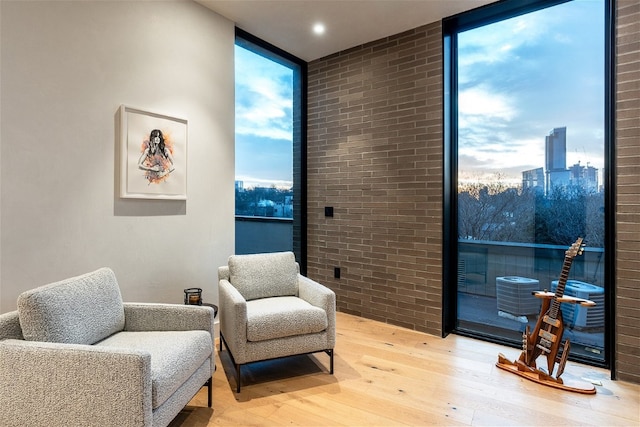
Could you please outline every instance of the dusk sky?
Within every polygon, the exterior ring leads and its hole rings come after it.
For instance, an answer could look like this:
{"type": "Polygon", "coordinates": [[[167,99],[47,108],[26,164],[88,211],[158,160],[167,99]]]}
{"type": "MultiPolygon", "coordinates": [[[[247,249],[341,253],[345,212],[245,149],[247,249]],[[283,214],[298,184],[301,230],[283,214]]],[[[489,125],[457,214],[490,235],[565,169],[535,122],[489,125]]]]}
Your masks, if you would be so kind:
{"type": "Polygon", "coordinates": [[[521,180],[521,171],[544,167],[545,136],[554,128],[567,127],[567,166],[580,162],[602,169],[604,162],[604,6],[602,0],[578,0],[461,33],[459,37],[459,170],[461,179],[499,172],[517,181],[521,180]]]}
{"type": "Polygon", "coordinates": [[[293,127],[292,122],[293,70],[260,56],[236,45],[235,49],[236,103],[235,119],[236,147],[236,180],[243,180],[245,188],[258,186],[267,187],[275,186],[288,188],[292,186],[293,154],[293,127]]]}
{"type": "MultiPolygon", "coordinates": [[[[567,167],[579,161],[602,170],[604,159],[604,6],[603,0],[576,0],[519,17],[464,32],[459,35],[459,168],[461,180],[499,173],[516,182],[520,181],[522,171],[544,166],[544,138],[554,128],[567,127],[567,167]]],[[[291,187],[292,178],[292,70],[236,46],[236,179],[244,181],[245,187],[266,186],[291,187]]]]}

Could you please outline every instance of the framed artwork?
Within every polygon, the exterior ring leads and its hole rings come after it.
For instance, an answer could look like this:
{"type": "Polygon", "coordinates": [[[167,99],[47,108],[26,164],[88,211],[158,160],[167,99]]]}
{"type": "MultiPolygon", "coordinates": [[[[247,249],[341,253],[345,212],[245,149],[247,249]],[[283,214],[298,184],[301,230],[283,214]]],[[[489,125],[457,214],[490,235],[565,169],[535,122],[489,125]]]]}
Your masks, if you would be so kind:
{"type": "Polygon", "coordinates": [[[187,120],[141,110],[121,105],[120,112],[121,133],[120,138],[120,197],[125,198],[186,200],[187,174],[187,120]]]}

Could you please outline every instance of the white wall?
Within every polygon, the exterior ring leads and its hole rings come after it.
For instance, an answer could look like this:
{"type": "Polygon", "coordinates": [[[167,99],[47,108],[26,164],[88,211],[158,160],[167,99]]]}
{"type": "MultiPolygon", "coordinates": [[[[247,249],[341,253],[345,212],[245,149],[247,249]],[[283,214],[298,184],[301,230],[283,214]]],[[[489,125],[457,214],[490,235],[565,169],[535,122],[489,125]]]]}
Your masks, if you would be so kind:
{"type": "Polygon", "coordinates": [[[217,269],[234,250],[234,24],[195,2],[177,1],[0,1],[1,30],[0,223],[0,313],[15,309],[17,296],[24,290],[106,266],[114,269],[125,301],[173,302],[182,304],[184,287],[203,287],[205,302],[217,303],[217,269]],[[120,200],[115,178],[119,104],[188,119],[188,201],[120,200]]]}

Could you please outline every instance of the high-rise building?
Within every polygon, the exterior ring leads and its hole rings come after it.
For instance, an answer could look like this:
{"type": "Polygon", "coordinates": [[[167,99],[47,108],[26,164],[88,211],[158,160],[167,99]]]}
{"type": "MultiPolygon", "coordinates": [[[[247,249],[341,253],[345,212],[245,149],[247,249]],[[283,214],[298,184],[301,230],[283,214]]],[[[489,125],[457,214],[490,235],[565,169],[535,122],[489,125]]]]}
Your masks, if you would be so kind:
{"type": "Polygon", "coordinates": [[[522,172],[522,189],[529,189],[534,188],[538,191],[544,191],[544,194],[548,195],[552,193],[554,188],[565,187],[570,185],[580,187],[590,192],[602,190],[599,188],[598,169],[589,165],[583,167],[579,162],[567,168],[566,164],[567,160],[566,151],[566,127],[554,128],[545,138],[545,168],[539,168],[528,170],[522,172]]]}
{"type": "Polygon", "coordinates": [[[562,127],[560,128],[554,128],[545,139],[545,168],[547,172],[552,171],[562,171],[566,170],[566,127],[562,127]]]}
{"type": "Polygon", "coordinates": [[[578,162],[569,168],[570,174],[570,181],[572,185],[578,186],[588,191],[598,191],[598,169],[589,165],[583,166],[578,162]]]}
{"type": "Polygon", "coordinates": [[[522,189],[534,189],[541,192],[544,191],[544,170],[541,166],[540,168],[533,169],[522,172],[522,189]]]}
{"type": "Polygon", "coordinates": [[[566,165],[566,127],[559,128],[554,128],[545,139],[545,166],[546,180],[545,191],[548,195],[554,186],[569,185],[569,174],[566,165]]]}

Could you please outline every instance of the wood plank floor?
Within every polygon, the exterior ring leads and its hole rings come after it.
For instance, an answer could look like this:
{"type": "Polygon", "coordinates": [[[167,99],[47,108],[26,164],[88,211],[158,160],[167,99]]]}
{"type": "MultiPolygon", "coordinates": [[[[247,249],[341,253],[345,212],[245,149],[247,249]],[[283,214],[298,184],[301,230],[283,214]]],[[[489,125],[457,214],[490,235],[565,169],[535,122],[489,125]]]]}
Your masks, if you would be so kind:
{"type": "Polygon", "coordinates": [[[541,386],[499,369],[495,365],[500,351],[511,361],[519,356],[518,350],[455,335],[444,339],[350,315],[337,313],[337,342],[335,350],[335,375],[328,375],[329,357],[323,353],[243,366],[243,386],[240,394],[236,394],[234,371],[226,349],[218,355],[218,368],[214,376],[213,409],[206,407],[206,388],[202,389],[172,423],[171,427],[238,426],[508,426],[640,426],[640,385],[610,380],[609,371],[568,362],[563,380],[587,380],[597,385],[596,395],[582,395],[541,386]]]}

